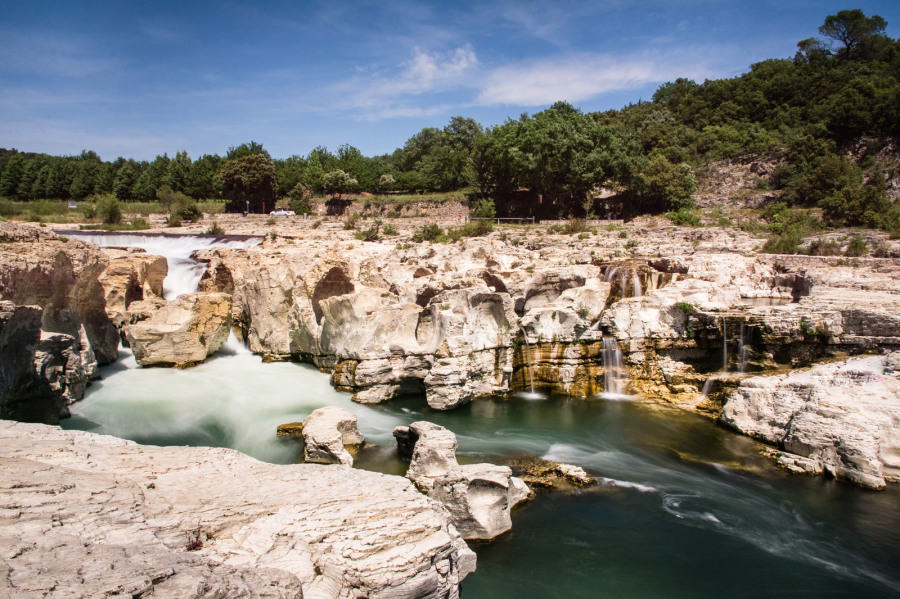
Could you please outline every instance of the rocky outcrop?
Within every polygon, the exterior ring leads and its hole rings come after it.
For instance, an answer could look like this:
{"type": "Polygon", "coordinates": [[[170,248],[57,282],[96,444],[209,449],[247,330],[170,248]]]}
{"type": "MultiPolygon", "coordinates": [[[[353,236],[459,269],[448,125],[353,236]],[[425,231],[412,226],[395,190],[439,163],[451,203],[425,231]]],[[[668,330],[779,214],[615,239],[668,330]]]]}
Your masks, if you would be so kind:
{"type": "Polygon", "coordinates": [[[118,354],[119,337],[106,312],[104,291],[98,280],[107,267],[108,259],[100,250],[89,244],[60,237],[48,231],[34,232],[34,227],[0,222],[0,300],[8,300],[17,305],[41,306],[42,310],[41,330],[50,333],[62,333],[77,339],[83,329],[99,364],[114,362],[118,354]]]}
{"type": "Polygon", "coordinates": [[[126,340],[132,348],[137,361],[141,366],[161,365],[188,366],[203,362],[209,356],[216,352],[228,338],[231,328],[231,296],[223,293],[195,293],[182,295],[161,307],[147,319],[124,327],[126,340]]]}
{"type": "Polygon", "coordinates": [[[423,492],[445,505],[452,515],[453,523],[465,539],[490,540],[512,529],[510,514],[513,507],[531,496],[531,491],[523,481],[513,476],[511,467],[488,464],[459,465],[456,458],[457,441],[455,434],[443,427],[426,421],[419,421],[404,427],[395,428],[394,435],[398,443],[398,455],[411,457],[407,476],[423,492]]]}
{"type": "Polygon", "coordinates": [[[418,492],[403,478],[333,466],[265,464],[226,449],[142,446],[123,440],[38,425],[2,422],[0,426],[0,460],[3,464],[0,492],[4,508],[0,513],[4,551],[0,561],[0,594],[11,597],[58,596],[153,596],[187,598],[216,596],[349,598],[362,597],[458,598],[460,581],[475,568],[475,557],[450,523],[443,507],[418,492]]]}
{"type": "Polygon", "coordinates": [[[163,298],[163,282],[168,273],[168,264],[166,258],[160,256],[148,255],[135,248],[125,249],[108,248],[104,250],[110,260],[109,265],[99,279],[105,293],[106,311],[113,323],[120,328],[126,323],[126,311],[133,302],[151,298],[163,298]]]}
{"type": "Polygon", "coordinates": [[[77,338],[60,333],[48,333],[41,331],[42,309],[35,306],[18,306],[8,301],[0,301],[0,417],[25,421],[56,423],[60,417],[68,414],[68,404],[83,398],[88,382],[97,376],[97,364],[83,328],[77,338]]]}
{"type": "Polygon", "coordinates": [[[364,437],[359,430],[356,417],[345,409],[332,406],[327,406],[313,411],[302,423],[302,434],[305,446],[304,453],[305,462],[330,464],[337,463],[349,466],[353,465],[352,453],[364,444],[364,437]]]}
{"type": "Polygon", "coordinates": [[[852,359],[842,362],[816,366],[808,370],[783,375],[746,378],[727,399],[721,417],[723,423],[784,450],[778,460],[789,469],[819,473],[826,472],[836,477],[872,488],[883,488],[886,480],[900,480],[900,380],[897,373],[900,368],[900,353],[895,352],[886,357],[878,356],[852,359]]]}

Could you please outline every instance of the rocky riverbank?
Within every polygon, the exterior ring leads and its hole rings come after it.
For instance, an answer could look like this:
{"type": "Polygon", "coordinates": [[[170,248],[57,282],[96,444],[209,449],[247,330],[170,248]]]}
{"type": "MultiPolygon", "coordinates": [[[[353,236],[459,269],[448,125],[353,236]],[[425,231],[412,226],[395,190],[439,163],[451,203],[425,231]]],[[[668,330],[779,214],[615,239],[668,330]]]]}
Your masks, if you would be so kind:
{"type": "Polygon", "coordinates": [[[4,474],[0,481],[3,556],[0,589],[5,597],[155,596],[183,599],[212,596],[273,597],[459,597],[459,582],[475,568],[475,557],[450,522],[449,514],[441,505],[419,493],[407,479],[336,466],[265,464],[226,449],[142,446],[120,439],[38,425],[1,421],[0,452],[4,474]]]}

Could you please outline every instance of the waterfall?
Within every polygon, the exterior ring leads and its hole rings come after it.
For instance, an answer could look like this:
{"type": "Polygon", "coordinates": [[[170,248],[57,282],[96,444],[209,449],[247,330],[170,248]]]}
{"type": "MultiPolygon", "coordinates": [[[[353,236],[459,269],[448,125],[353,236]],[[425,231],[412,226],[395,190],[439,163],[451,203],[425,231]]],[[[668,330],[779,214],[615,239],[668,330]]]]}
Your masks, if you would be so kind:
{"type": "Polygon", "coordinates": [[[168,265],[168,274],[163,283],[163,291],[164,299],[171,300],[183,294],[195,292],[206,269],[205,265],[191,257],[195,251],[214,247],[222,247],[243,249],[258,245],[263,240],[259,237],[243,236],[183,235],[164,234],[88,233],[77,231],[59,231],[67,236],[91,243],[103,248],[118,247],[138,247],[146,250],[148,254],[166,257],[168,265]]]}
{"type": "Polygon", "coordinates": [[[633,397],[626,394],[628,382],[622,363],[623,359],[622,352],[615,338],[605,336],[602,340],[603,345],[602,358],[605,369],[604,380],[605,390],[597,396],[606,399],[614,399],[618,400],[629,399],[633,397]]]}
{"type": "Polygon", "coordinates": [[[626,289],[627,282],[625,272],[623,271],[620,276],[621,299],[628,297],[627,292],[627,287],[626,289]]]}
{"type": "Polygon", "coordinates": [[[613,266],[615,267],[609,267],[606,272],[604,278],[604,282],[612,282],[617,271],[619,267],[613,266]]]}
{"type": "Polygon", "coordinates": [[[741,321],[738,345],[738,370],[741,374],[746,372],[746,355],[747,351],[745,341],[745,323],[741,321]]]}
{"type": "Polygon", "coordinates": [[[634,290],[633,297],[642,297],[642,287],[640,278],[636,269],[632,269],[632,279],[634,290]]]}
{"type": "MultiPolygon", "coordinates": [[[[721,321],[723,337],[722,360],[722,366],[720,370],[707,378],[702,387],[701,392],[701,397],[705,399],[708,395],[714,381],[725,377],[728,372],[727,324],[724,316],[722,316],[721,321]]],[[[743,323],[741,326],[741,345],[739,350],[739,354],[743,352],[743,323]]]]}
{"type": "Polygon", "coordinates": [[[527,364],[525,367],[529,375],[530,391],[517,393],[516,395],[525,399],[546,399],[545,395],[535,391],[533,376],[534,366],[534,362],[533,355],[530,349],[530,345],[527,339],[527,335],[522,334],[525,342],[527,364]]]}
{"type": "Polygon", "coordinates": [[[722,353],[723,360],[722,369],[721,369],[723,373],[727,372],[728,366],[728,359],[727,336],[727,326],[726,321],[724,315],[721,319],[723,336],[723,355],[722,353]]]}

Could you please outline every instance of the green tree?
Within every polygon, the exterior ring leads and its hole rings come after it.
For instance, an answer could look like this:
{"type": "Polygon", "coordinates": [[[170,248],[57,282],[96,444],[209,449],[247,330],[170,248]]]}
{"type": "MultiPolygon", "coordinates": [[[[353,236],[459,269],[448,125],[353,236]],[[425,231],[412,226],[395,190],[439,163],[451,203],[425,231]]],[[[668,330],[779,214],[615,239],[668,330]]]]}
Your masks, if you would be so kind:
{"type": "Polygon", "coordinates": [[[229,147],[226,157],[226,160],[234,160],[252,155],[261,155],[270,160],[271,162],[271,157],[268,151],[263,148],[263,145],[254,141],[247,142],[236,147],[233,146],[229,147]]]}
{"type": "Polygon", "coordinates": [[[0,177],[0,197],[11,198],[16,198],[19,185],[26,161],[24,156],[20,153],[15,153],[6,165],[0,177]]]}
{"type": "Polygon", "coordinates": [[[134,195],[134,187],[138,177],[137,171],[133,162],[127,162],[120,167],[116,174],[113,186],[113,193],[119,200],[126,201],[130,201],[136,199],[134,195]]]}
{"type": "Polygon", "coordinates": [[[218,154],[202,156],[192,163],[191,168],[186,180],[185,193],[193,198],[202,199],[218,198],[221,194],[222,184],[219,175],[223,160],[218,154]]]}
{"type": "Polygon", "coordinates": [[[843,45],[839,52],[849,55],[867,39],[875,36],[883,37],[887,23],[883,18],[877,15],[868,18],[860,9],[840,10],[834,15],[827,16],[823,25],[818,28],[820,34],[843,45]]]}
{"type": "Polygon", "coordinates": [[[654,155],[648,163],[639,168],[634,181],[633,190],[636,194],[642,209],[646,207],[653,210],[677,210],[690,207],[692,203],[690,197],[697,189],[697,182],[689,165],[685,163],[677,164],[672,163],[662,155],[654,155]]]}
{"type": "Polygon", "coordinates": [[[347,173],[340,169],[336,169],[325,174],[323,184],[325,193],[331,194],[334,199],[340,199],[341,195],[345,193],[350,193],[356,190],[358,186],[358,181],[347,173]]]}
{"type": "Polygon", "coordinates": [[[274,163],[264,153],[246,154],[238,159],[227,160],[223,165],[220,172],[223,189],[222,194],[228,201],[226,210],[230,212],[241,212],[248,209],[252,213],[267,213],[274,209],[275,202],[276,176],[274,163]]]}

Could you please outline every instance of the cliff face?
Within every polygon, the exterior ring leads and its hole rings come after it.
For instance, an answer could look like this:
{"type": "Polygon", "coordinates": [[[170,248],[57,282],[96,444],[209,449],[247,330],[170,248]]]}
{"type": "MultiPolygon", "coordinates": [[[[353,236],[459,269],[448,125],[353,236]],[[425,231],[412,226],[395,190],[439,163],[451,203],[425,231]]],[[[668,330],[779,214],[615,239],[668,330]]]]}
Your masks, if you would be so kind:
{"type": "Polygon", "coordinates": [[[460,581],[475,568],[475,556],[460,538],[443,507],[419,493],[407,479],[335,466],[303,465],[279,466],[261,463],[229,449],[142,446],[123,440],[40,425],[0,422],[0,455],[4,473],[0,485],[4,509],[0,515],[6,549],[0,562],[0,594],[6,597],[135,595],[187,598],[217,596],[270,597],[385,597],[458,598],[460,581]]]}

